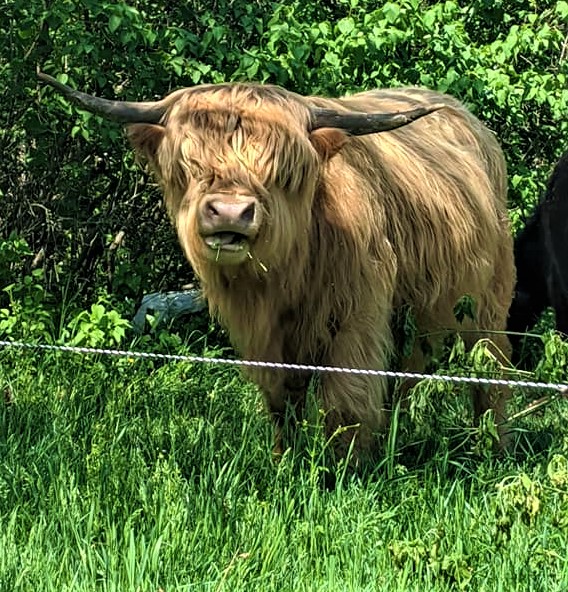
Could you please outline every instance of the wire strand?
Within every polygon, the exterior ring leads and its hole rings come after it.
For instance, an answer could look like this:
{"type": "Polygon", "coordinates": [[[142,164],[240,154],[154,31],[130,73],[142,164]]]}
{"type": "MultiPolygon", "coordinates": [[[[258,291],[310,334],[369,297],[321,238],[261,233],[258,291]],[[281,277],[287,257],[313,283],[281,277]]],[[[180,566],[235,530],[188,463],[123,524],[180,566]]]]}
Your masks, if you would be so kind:
{"type": "Polygon", "coordinates": [[[568,383],[550,383],[537,381],[517,380],[471,376],[466,376],[395,371],[349,368],[330,366],[300,364],[220,358],[192,355],[169,354],[100,348],[63,345],[37,344],[15,341],[0,340],[0,347],[18,349],[33,349],[47,351],[55,351],[91,355],[97,354],[109,356],[169,361],[222,365],[244,367],[258,367],[270,369],[304,371],[323,373],[327,372],[358,375],[364,375],[391,378],[430,380],[460,384],[469,384],[552,390],[557,391],[563,394],[568,394],[568,383]]]}

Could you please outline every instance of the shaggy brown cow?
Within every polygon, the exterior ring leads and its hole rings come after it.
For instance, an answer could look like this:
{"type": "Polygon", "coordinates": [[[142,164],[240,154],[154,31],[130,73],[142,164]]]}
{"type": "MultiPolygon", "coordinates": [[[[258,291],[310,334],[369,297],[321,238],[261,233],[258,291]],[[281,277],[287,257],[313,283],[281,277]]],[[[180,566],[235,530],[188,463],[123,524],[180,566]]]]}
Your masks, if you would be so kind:
{"type": "MultiPolygon", "coordinates": [[[[487,331],[504,331],[514,285],[513,245],[506,208],[506,169],[502,152],[493,134],[455,99],[428,90],[413,88],[371,91],[339,99],[301,96],[274,86],[234,83],[181,89],[154,104],[107,101],[75,91],[44,75],[39,76],[85,108],[131,124],[128,129],[134,148],[148,160],[162,186],[166,204],[186,256],[199,277],[212,313],[226,326],[237,350],[248,359],[388,370],[396,354],[391,326],[393,311],[403,305],[412,307],[419,331],[436,343],[443,331],[466,329],[462,336],[469,346],[487,331]],[[459,325],[452,309],[464,294],[472,295],[477,305],[476,320],[459,325]]],[[[339,426],[353,426],[336,439],[339,450],[353,440],[360,451],[371,449],[374,438],[388,423],[389,393],[387,380],[361,375],[323,373],[317,390],[330,434],[339,426]]],[[[253,369],[248,372],[263,391],[268,409],[279,422],[288,404],[301,409],[309,377],[299,372],[253,369]]],[[[499,420],[504,418],[506,391],[487,392],[483,387],[472,394],[476,416],[493,407],[499,420]]],[[[419,346],[401,367],[418,371],[424,368],[425,356],[419,346]]],[[[497,347],[508,356],[511,348],[505,335],[492,335],[497,347]]]]}

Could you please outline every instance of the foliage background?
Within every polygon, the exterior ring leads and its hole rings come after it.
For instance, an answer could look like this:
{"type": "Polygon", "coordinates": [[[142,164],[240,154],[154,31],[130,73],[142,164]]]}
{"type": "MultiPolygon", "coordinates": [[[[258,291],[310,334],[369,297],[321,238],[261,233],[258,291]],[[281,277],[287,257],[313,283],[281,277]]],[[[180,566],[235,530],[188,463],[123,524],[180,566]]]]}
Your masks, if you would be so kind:
{"type": "MultiPolygon", "coordinates": [[[[508,0],[375,2],[368,0],[290,2],[219,0],[105,2],[100,0],[16,0],[3,7],[0,16],[0,242],[0,277],[3,287],[41,268],[37,277],[46,297],[84,307],[102,296],[129,313],[143,292],[177,288],[192,279],[164,214],[157,189],[136,164],[119,126],[77,110],[34,79],[37,66],[75,87],[110,98],[155,99],[178,87],[201,83],[243,79],[277,83],[300,93],[340,94],[378,86],[423,85],[451,93],[466,102],[499,136],[509,161],[511,214],[516,230],[537,201],[553,164],[568,144],[567,1],[508,0]]],[[[0,297],[6,305],[9,294],[0,297]]]]}

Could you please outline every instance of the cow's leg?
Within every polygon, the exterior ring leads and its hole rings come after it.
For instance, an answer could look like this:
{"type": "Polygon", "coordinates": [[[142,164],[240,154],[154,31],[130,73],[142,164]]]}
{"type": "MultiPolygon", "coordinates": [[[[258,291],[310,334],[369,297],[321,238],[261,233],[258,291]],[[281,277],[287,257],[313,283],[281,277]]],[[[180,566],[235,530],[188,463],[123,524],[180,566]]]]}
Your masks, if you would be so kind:
{"type": "Polygon", "coordinates": [[[289,433],[295,431],[296,425],[303,418],[304,407],[311,373],[289,372],[284,374],[284,378],[277,391],[265,393],[265,398],[274,423],[274,433],[273,452],[276,456],[280,456],[289,444],[289,433]]]}
{"type": "MultiPolygon", "coordinates": [[[[507,365],[512,356],[512,347],[506,332],[508,311],[511,302],[513,279],[515,274],[513,261],[508,257],[504,256],[500,259],[500,263],[489,290],[477,299],[477,309],[476,328],[480,333],[463,333],[466,347],[471,348],[479,338],[487,337],[489,345],[489,350],[493,352],[498,364],[507,365]]],[[[509,442],[508,428],[504,423],[507,417],[506,410],[506,405],[510,395],[510,389],[506,386],[495,386],[489,387],[480,385],[472,388],[474,415],[476,421],[489,409],[493,410],[498,429],[500,449],[505,449],[509,442]]]]}
{"type": "MultiPolygon", "coordinates": [[[[507,386],[487,386],[481,385],[471,387],[474,416],[474,420],[478,425],[481,416],[489,410],[493,411],[495,421],[499,438],[498,445],[499,450],[505,451],[509,445],[510,441],[510,434],[508,426],[506,425],[507,415],[506,405],[510,397],[510,388],[507,386]]],[[[495,352],[497,357],[507,346],[509,342],[493,336],[491,340],[496,346],[495,352]]],[[[489,349],[493,349],[490,344],[489,349]]]]}
{"type": "MultiPolygon", "coordinates": [[[[440,303],[427,312],[422,312],[417,315],[417,323],[422,333],[431,333],[429,343],[435,355],[443,345],[444,336],[455,331],[462,336],[466,350],[470,351],[480,339],[486,339],[488,349],[494,356],[498,364],[507,365],[511,355],[512,348],[505,331],[508,306],[507,292],[504,286],[503,289],[489,289],[482,295],[474,296],[475,305],[475,319],[465,318],[462,323],[456,320],[453,310],[454,300],[440,303]]],[[[511,393],[507,387],[475,385],[470,387],[474,417],[476,423],[486,411],[493,410],[500,438],[499,445],[501,449],[506,448],[508,441],[507,429],[504,423],[506,419],[506,405],[511,393]]],[[[427,358],[420,354],[420,347],[417,343],[411,356],[402,360],[404,370],[418,372],[424,371],[424,363],[427,358]]],[[[402,396],[406,393],[405,387],[413,386],[413,380],[401,388],[402,396]]],[[[496,368],[497,377],[502,376],[498,368],[496,368]]]]}
{"type": "MultiPolygon", "coordinates": [[[[260,387],[264,398],[265,406],[272,418],[274,426],[273,452],[277,456],[281,455],[287,446],[288,434],[294,431],[295,425],[302,417],[306,394],[311,376],[310,372],[297,371],[268,367],[253,366],[245,369],[245,375],[260,387]]],[[[272,333],[270,342],[262,354],[250,351],[246,353],[248,358],[271,362],[281,363],[285,362],[283,351],[284,336],[282,331],[272,333]]]]}
{"type": "MultiPolygon", "coordinates": [[[[333,438],[334,449],[343,457],[352,445],[357,454],[372,450],[377,435],[387,428],[389,420],[389,403],[387,378],[354,373],[325,372],[321,377],[319,392],[319,398],[326,416],[326,430],[328,437],[333,438]]],[[[332,366],[359,369],[386,369],[390,359],[392,344],[389,322],[370,322],[368,316],[364,322],[351,321],[340,329],[334,339],[330,353],[325,363],[332,366]]]]}

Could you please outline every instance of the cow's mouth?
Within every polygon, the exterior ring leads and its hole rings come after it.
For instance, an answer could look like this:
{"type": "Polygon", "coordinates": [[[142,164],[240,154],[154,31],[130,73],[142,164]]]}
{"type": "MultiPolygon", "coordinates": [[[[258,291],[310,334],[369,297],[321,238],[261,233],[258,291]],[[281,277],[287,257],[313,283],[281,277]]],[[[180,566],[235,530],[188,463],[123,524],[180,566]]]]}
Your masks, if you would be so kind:
{"type": "Polygon", "coordinates": [[[216,252],[240,252],[247,249],[249,240],[247,236],[241,233],[232,231],[222,231],[204,237],[204,242],[208,245],[210,249],[216,252]]]}

